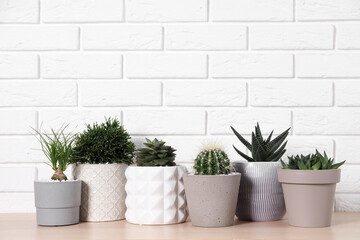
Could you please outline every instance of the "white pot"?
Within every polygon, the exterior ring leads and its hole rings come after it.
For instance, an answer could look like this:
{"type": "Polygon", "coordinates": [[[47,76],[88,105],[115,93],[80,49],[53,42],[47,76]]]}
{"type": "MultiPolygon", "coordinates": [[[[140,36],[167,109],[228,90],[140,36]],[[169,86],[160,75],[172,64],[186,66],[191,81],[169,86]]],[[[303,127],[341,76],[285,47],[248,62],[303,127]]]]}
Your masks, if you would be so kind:
{"type": "Polygon", "coordinates": [[[126,200],[127,211],[126,212],[126,220],[131,223],[149,225],[156,225],[173,224],[185,222],[188,215],[183,180],[183,176],[187,169],[183,166],[165,167],[138,167],[134,166],[127,168],[126,173],[127,182],[125,187],[127,195],[126,200]]]}
{"type": "Polygon", "coordinates": [[[125,187],[126,180],[125,171],[128,165],[115,163],[113,164],[77,164],[74,168],[73,172],[74,174],[74,178],[82,180],[82,191],[81,198],[80,219],[82,221],[107,221],[120,220],[125,218],[125,210],[126,212],[125,200],[126,196],[125,187]]]}

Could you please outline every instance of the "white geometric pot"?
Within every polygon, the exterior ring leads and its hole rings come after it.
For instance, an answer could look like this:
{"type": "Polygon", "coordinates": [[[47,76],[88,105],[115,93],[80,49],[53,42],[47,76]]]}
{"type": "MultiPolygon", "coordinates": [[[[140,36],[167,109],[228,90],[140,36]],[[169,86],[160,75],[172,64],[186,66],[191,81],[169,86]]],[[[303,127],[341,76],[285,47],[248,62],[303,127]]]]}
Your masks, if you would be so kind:
{"type": "Polygon", "coordinates": [[[183,180],[183,176],[187,169],[183,166],[163,167],[141,167],[131,166],[127,168],[126,173],[127,182],[125,187],[127,195],[126,200],[127,211],[126,212],[126,220],[131,223],[149,225],[156,225],[173,224],[185,222],[188,215],[183,180]]]}
{"type": "Polygon", "coordinates": [[[81,198],[80,219],[82,221],[111,221],[124,219],[126,210],[125,201],[126,196],[125,187],[126,180],[125,171],[128,166],[125,164],[112,163],[114,164],[76,164],[73,171],[75,179],[79,179],[82,180],[82,191],[81,198]]]}

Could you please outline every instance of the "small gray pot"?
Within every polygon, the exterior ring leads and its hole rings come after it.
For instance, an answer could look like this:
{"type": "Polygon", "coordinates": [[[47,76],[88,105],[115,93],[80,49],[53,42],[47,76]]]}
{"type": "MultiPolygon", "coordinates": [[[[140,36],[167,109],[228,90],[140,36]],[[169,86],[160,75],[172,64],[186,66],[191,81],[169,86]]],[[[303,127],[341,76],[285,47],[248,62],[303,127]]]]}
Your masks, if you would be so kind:
{"type": "Polygon", "coordinates": [[[75,224],[79,222],[79,217],[81,198],[81,183],[80,179],[75,181],[64,181],[60,182],[40,181],[34,181],[35,203],[37,215],[37,224],[47,226],[55,226],[70,225],[75,224]]]}
{"type": "Polygon", "coordinates": [[[279,162],[234,162],[233,165],[236,171],[241,173],[241,181],[236,212],[237,219],[248,221],[273,221],[282,219],[286,212],[285,204],[282,187],[277,178],[277,169],[282,167],[279,162]]]}
{"type": "Polygon", "coordinates": [[[192,225],[202,227],[224,227],[233,225],[235,216],[235,212],[241,175],[237,173],[226,175],[184,175],[183,180],[184,178],[185,191],[192,225]]]}

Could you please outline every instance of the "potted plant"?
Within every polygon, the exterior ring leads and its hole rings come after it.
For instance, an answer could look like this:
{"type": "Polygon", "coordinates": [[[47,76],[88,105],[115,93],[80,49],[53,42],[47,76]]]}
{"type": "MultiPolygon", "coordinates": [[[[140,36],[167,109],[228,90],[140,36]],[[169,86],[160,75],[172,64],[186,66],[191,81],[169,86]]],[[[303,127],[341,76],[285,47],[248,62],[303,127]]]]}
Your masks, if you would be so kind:
{"type": "Polygon", "coordinates": [[[284,169],[278,169],[278,174],[279,180],[282,184],[283,188],[288,216],[288,221],[290,225],[301,227],[323,227],[330,226],[331,222],[336,183],[340,182],[340,175],[341,171],[339,168],[345,161],[334,164],[334,159],[328,158],[325,151],[323,156],[316,150],[316,154],[306,155],[298,155],[288,157],[289,161],[286,165],[282,160],[281,163],[284,169]]]}
{"type": "Polygon", "coordinates": [[[233,225],[240,181],[240,173],[231,173],[230,161],[226,153],[220,149],[215,147],[213,148],[205,149],[199,153],[194,163],[195,174],[184,175],[184,179],[185,191],[192,225],[202,227],[223,227],[233,225]]]}
{"type": "Polygon", "coordinates": [[[166,146],[164,141],[159,140],[155,138],[153,141],[146,139],[145,148],[141,148],[136,151],[136,160],[137,166],[129,166],[126,171],[127,182],[125,187],[127,195],[126,200],[127,211],[126,212],[126,220],[131,223],[149,225],[156,225],[173,224],[185,222],[187,217],[185,194],[183,180],[183,176],[186,171],[185,166],[177,166],[175,163],[175,149],[170,146],[166,146]]]}
{"type": "Polygon", "coordinates": [[[133,159],[135,147],[131,140],[130,136],[120,124],[118,120],[109,118],[103,123],[99,124],[87,125],[87,130],[76,136],[74,150],[72,155],[71,162],[76,164],[73,169],[74,178],[82,180],[82,193],[80,217],[81,221],[108,221],[124,219],[126,210],[125,201],[126,196],[125,187],[126,180],[125,173],[127,166],[133,163],[133,159]]]}
{"type": "Polygon", "coordinates": [[[58,226],[75,224],[79,222],[79,212],[81,200],[81,181],[77,180],[68,180],[64,173],[69,163],[69,159],[73,149],[74,138],[72,135],[63,133],[66,127],[61,127],[59,131],[55,131],[51,128],[51,134],[41,133],[41,127],[39,131],[32,129],[38,134],[37,137],[41,145],[41,149],[50,162],[49,166],[55,171],[50,180],[39,180],[34,182],[35,202],[37,217],[37,224],[47,226],[58,226]]]}
{"type": "Polygon", "coordinates": [[[239,195],[236,212],[236,216],[241,220],[252,221],[269,221],[280,220],[284,215],[286,211],[283,193],[281,185],[278,181],[277,176],[277,168],[281,167],[279,160],[285,152],[286,142],[284,142],[289,133],[290,128],[286,130],[272,140],[273,130],[265,140],[262,135],[258,122],[255,128],[255,132],[252,132],[251,144],[244,138],[232,127],[231,128],[237,137],[246,147],[251,152],[251,158],[233,146],[236,152],[248,162],[235,162],[233,165],[236,171],[241,173],[241,182],[239,191],[239,195]]]}

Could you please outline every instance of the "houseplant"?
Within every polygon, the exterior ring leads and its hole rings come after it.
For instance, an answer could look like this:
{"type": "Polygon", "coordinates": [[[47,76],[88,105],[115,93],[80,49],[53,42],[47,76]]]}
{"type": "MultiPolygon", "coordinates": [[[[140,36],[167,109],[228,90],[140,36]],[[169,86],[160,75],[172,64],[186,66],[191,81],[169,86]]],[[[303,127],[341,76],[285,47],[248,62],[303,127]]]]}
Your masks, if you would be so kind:
{"type": "Polygon", "coordinates": [[[323,155],[316,150],[316,154],[290,156],[287,164],[281,161],[283,169],[278,169],[278,174],[279,180],[282,184],[283,188],[288,216],[288,220],[290,225],[302,227],[323,227],[330,226],[331,222],[336,184],[340,181],[340,171],[339,167],[346,161],[334,164],[334,159],[328,158],[328,157],[325,151],[323,155]]]}
{"type": "Polygon", "coordinates": [[[73,171],[75,179],[82,179],[82,195],[80,217],[81,221],[108,221],[124,219],[125,215],[125,196],[126,198],[125,185],[126,181],[125,174],[126,169],[133,161],[135,146],[130,140],[130,136],[115,117],[115,119],[108,118],[104,123],[99,124],[87,125],[87,129],[76,137],[71,162],[75,164],[73,171]]]}
{"type": "Polygon", "coordinates": [[[37,225],[54,226],[69,225],[79,223],[79,212],[81,200],[81,181],[77,180],[68,180],[64,173],[69,163],[69,157],[73,150],[74,136],[63,133],[66,127],[62,126],[58,131],[51,130],[51,134],[41,133],[41,127],[39,131],[32,129],[37,133],[37,137],[41,145],[41,149],[50,162],[49,166],[55,171],[50,180],[39,180],[34,182],[35,202],[37,216],[37,225]]]}
{"type": "Polygon", "coordinates": [[[205,149],[199,153],[194,163],[195,174],[184,175],[184,179],[185,191],[192,225],[203,227],[223,227],[233,225],[240,181],[240,173],[231,173],[230,160],[225,152],[218,148],[208,148],[210,149],[205,149]]]}
{"type": "Polygon", "coordinates": [[[251,152],[251,157],[243,153],[234,146],[235,151],[248,162],[235,162],[233,165],[236,171],[241,173],[241,179],[236,215],[240,220],[255,221],[267,221],[280,220],[286,212],[284,199],[281,185],[278,181],[277,176],[277,168],[281,167],[279,160],[285,152],[286,142],[284,142],[289,133],[290,128],[286,130],[272,140],[273,130],[265,140],[262,135],[259,124],[255,125],[255,132],[252,132],[251,144],[244,138],[232,127],[231,128],[237,137],[246,147],[251,152]]]}
{"type": "Polygon", "coordinates": [[[186,171],[185,166],[176,166],[175,162],[175,149],[170,146],[166,146],[164,141],[156,139],[152,141],[146,138],[145,147],[141,148],[136,151],[136,160],[137,166],[129,166],[126,171],[127,182],[125,187],[127,195],[126,200],[127,211],[126,212],[126,220],[131,223],[149,225],[159,225],[180,223],[186,221],[187,215],[185,195],[183,180],[183,176],[186,171]]]}

